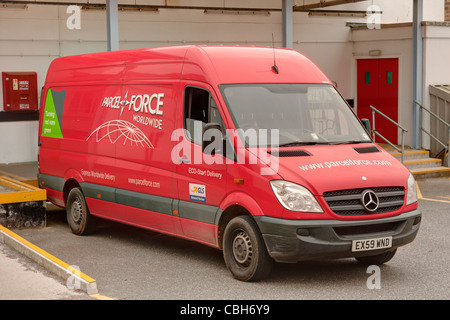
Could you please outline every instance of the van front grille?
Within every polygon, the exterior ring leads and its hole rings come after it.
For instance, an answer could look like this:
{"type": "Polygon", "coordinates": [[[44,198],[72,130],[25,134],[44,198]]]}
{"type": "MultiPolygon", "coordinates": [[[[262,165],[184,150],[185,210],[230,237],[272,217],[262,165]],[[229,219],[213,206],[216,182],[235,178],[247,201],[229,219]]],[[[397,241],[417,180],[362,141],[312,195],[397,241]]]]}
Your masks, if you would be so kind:
{"type": "Polygon", "coordinates": [[[390,212],[400,209],[404,202],[405,191],[403,187],[377,187],[373,188],[369,188],[353,189],[325,192],[323,196],[328,205],[333,212],[339,215],[349,216],[360,215],[376,214],[390,212]],[[368,192],[372,193],[368,201],[366,196],[366,205],[369,200],[373,200],[372,206],[364,205],[363,196],[368,192]]]}

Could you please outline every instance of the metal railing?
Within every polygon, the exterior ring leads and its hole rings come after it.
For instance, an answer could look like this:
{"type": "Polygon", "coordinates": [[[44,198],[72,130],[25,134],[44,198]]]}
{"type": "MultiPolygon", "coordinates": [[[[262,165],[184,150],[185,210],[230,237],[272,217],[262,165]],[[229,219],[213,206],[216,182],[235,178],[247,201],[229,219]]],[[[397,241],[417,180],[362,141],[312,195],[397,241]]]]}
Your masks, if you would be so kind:
{"type": "MultiPolygon", "coordinates": [[[[443,162],[444,166],[450,167],[450,162],[448,158],[448,155],[450,147],[450,124],[433,112],[429,110],[424,107],[418,102],[415,100],[413,102],[419,106],[419,121],[420,133],[424,132],[425,133],[433,139],[444,148],[444,160],[443,162]],[[447,144],[436,137],[431,133],[424,128],[423,127],[422,123],[423,117],[423,111],[425,111],[438,120],[446,126],[448,131],[449,136],[449,141],[447,141],[447,144]]],[[[421,144],[422,142],[422,138],[421,136],[419,140],[421,144]]]]}
{"type": "Polygon", "coordinates": [[[375,137],[378,136],[381,138],[396,150],[401,153],[401,161],[403,164],[404,160],[404,133],[409,131],[383,113],[371,105],[370,107],[372,110],[372,128],[373,138],[375,141],[375,137]],[[379,114],[401,129],[401,144],[400,148],[392,143],[377,131],[376,132],[375,121],[375,113],[379,114]]]}

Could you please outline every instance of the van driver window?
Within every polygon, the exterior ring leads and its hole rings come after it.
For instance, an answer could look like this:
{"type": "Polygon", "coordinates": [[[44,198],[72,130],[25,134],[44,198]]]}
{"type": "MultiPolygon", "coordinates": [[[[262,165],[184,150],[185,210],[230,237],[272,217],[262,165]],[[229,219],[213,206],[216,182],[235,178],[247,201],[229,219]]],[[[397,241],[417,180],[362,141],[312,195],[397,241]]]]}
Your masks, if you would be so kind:
{"type": "Polygon", "coordinates": [[[199,145],[202,145],[202,133],[206,124],[211,123],[218,123],[220,126],[223,133],[225,127],[221,115],[213,98],[209,91],[196,87],[186,87],[185,92],[184,108],[185,120],[185,127],[187,131],[188,138],[193,142],[199,145]]]}

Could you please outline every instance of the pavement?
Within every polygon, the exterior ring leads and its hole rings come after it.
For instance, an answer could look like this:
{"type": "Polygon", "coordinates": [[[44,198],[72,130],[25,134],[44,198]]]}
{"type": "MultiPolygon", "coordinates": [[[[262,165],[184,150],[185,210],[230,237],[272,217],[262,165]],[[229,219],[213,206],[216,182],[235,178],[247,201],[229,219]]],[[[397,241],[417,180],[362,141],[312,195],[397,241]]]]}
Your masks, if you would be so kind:
{"type": "Polygon", "coordinates": [[[0,242],[0,300],[78,300],[95,299],[78,289],[74,290],[58,277],[55,276],[46,269],[5,244],[0,242]]]}
{"type": "MultiPolygon", "coordinates": [[[[73,300],[96,299],[98,295],[95,280],[84,274],[80,271],[23,238],[14,231],[0,225],[0,300],[73,300]]],[[[37,163],[25,163],[21,164],[0,165],[0,176],[11,178],[20,182],[36,186],[37,176],[37,163]]],[[[10,193],[15,191],[3,186],[0,192],[10,193]]]]}

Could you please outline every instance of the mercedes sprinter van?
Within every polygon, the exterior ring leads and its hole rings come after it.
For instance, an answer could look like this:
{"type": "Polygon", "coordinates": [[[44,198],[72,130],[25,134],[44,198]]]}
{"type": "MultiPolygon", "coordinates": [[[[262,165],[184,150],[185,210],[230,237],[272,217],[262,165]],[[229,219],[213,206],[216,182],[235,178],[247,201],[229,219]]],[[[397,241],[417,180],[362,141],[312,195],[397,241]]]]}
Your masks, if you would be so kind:
{"type": "Polygon", "coordinates": [[[39,126],[39,183],[47,192],[49,201],[66,209],[68,223],[74,234],[82,235],[93,231],[95,217],[109,219],[203,243],[222,250],[226,265],[235,278],[245,281],[259,280],[268,275],[273,262],[296,262],[308,259],[354,257],[363,263],[380,264],[391,259],[398,248],[413,241],[419,229],[421,218],[414,179],[406,167],[377,145],[333,84],[313,62],[295,50],[253,47],[199,46],[175,46],[89,54],[57,58],[50,65],[43,90],[39,126]]]}

